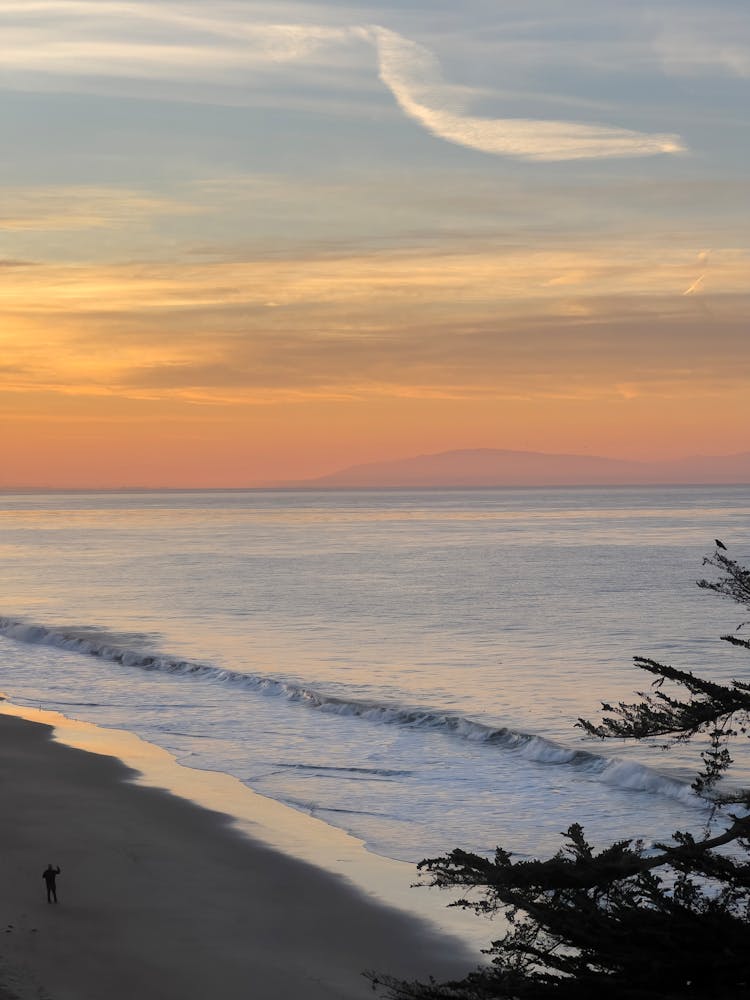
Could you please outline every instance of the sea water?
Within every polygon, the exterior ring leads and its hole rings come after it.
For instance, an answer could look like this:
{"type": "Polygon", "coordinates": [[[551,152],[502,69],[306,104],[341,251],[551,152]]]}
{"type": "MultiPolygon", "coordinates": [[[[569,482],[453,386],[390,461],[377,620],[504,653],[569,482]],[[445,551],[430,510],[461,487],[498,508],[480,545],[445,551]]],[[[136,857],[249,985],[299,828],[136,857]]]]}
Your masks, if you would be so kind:
{"type": "MultiPolygon", "coordinates": [[[[456,491],[0,493],[0,688],[13,702],[57,710],[75,718],[128,730],[170,751],[186,766],[229,772],[255,790],[356,834],[374,852],[409,862],[459,847],[487,854],[499,844],[522,857],[557,851],[564,829],[579,821],[595,845],[626,836],[652,843],[679,829],[701,831],[708,812],[689,786],[698,765],[697,750],[591,739],[575,724],[580,717],[597,720],[601,701],[630,700],[653,679],[632,666],[633,654],[649,656],[723,681],[746,672],[746,653],[718,640],[742,621],[742,609],[694,585],[718,535],[739,561],[750,561],[750,487],[683,487],[456,491]]],[[[735,780],[750,783],[750,762],[740,758],[735,780]]]]}

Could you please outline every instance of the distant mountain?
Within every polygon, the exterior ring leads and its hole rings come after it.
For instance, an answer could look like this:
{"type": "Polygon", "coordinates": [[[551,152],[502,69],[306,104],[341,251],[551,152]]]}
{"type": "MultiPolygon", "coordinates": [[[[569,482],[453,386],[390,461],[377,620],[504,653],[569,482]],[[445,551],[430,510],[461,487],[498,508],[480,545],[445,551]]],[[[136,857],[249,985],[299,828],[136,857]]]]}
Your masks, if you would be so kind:
{"type": "Polygon", "coordinates": [[[661,467],[664,473],[670,477],[669,482],[720,483],[750,483],[750,451],[724,456],[695,456],[670,463],[664,463],[661,467]]]}
{"type": "Polygon", "coordinates": [[[724,456],[701,456],[663,463],[625,461],[603,457],[490,449],[465,449],[417,456],[398,460],[355,465],[324,476],[287,485],[326,488],[380,488],[531,486],[719,483],[750,483],[750,452],[724,456]]]}

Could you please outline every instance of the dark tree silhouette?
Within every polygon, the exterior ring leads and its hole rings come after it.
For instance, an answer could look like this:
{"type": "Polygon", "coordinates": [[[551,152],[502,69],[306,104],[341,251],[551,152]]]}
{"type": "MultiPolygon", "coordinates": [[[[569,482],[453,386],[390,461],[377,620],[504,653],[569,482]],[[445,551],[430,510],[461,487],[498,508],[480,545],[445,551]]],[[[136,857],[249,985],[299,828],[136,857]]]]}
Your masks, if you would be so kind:
{"type": "MultiPolygon", "coordinates": [[[[433,886],[465,888],[472,895],[453,904],[490,916],[504,911],[510,929],[486,950],[490,962],[456,982],[408,982],[369,973],[373,985],[393,1000],[483,1000],[498,998],[570,1000],[676,1000],[687,997],[714,1000],[750,999],[750,790],[723,790],[725,776],[732,763],[732,745],[747,735],[750,722],[750,684],[736,679],[724,685],[640,656],[635,665],[656,677],[649,692],[639,692],[637,703],[603,704],[604,717],[598,725],[582,719],[577,724],[593,737],[636,739],[666,736],[669,741],[705,740],[700,769],[692,787],[711,802],[711,816],[700,836],[681,831],[649,853],[637,842],[624,839],[595,852],[576,823],[566,831],[564,847],[549,860],[516,861],[499,847],[491,859],[457,849],[446,856],[423,860],[419,866],[433,886]]],[[[703,562],[719,572],[716,578],[697,583],[750,609],[750,572],[732,560],[718,543],[715,553],[703,562]]],[[[750,641],[732,633],[721,640],[750,650],[750,641]]]]}

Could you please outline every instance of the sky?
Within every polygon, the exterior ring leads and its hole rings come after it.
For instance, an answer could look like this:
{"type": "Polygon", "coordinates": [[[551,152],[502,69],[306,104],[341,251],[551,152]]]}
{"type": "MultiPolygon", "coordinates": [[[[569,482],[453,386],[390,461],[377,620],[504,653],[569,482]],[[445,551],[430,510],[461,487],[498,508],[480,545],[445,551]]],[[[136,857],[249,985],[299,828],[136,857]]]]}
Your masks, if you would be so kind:
{"type": "Polygon", "coordinates": [[[750,11],[745,0],[565,0],[387,0],[378,3],[124,0],[0,0],[0,413],[3,447],[0,487],[243,486],[321,475],[347,465],[460,448],[501,448],[654,460],[750,450],[750,100],[750,11]]]}

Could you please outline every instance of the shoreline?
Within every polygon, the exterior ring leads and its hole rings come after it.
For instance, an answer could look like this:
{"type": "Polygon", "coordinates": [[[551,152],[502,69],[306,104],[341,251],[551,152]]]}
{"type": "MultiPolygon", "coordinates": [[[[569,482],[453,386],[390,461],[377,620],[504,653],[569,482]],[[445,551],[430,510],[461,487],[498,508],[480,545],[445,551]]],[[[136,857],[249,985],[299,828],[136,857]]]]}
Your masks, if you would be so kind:
{"type": "MultiPolygon", "coordinates": [[[[5,703],[0,704],[0,786],[4,806],[0,823],[0,933],[0,982],[21,1000],[48,996],[53,1000],[126,1000],[137,995],[146,1000],[202,1000],[209,995],[267,1000],[300,994],[312,1000],[374,996],[361,972],[371,970],[412,978],[461,976],[482,961],[472,947],[430,920],[383,901],[390,897],[388,871],[395,887],[411,871],[402,893],[437,896],[440,909],[447,903],[445,895],[408,890],[414,867],[371,856],[352,837],[249,791],[229,776],[183,768],[168,755],[133,736],[5,703]],[[40,873],[47,863],[61,866],[58,907],[46,903],[40,873]],[[246,792],[240,810],[226,808],[237,799],[237,786],[246,792]]],[[[449,910],[472,927],[476,918],[449,910]]]]}

